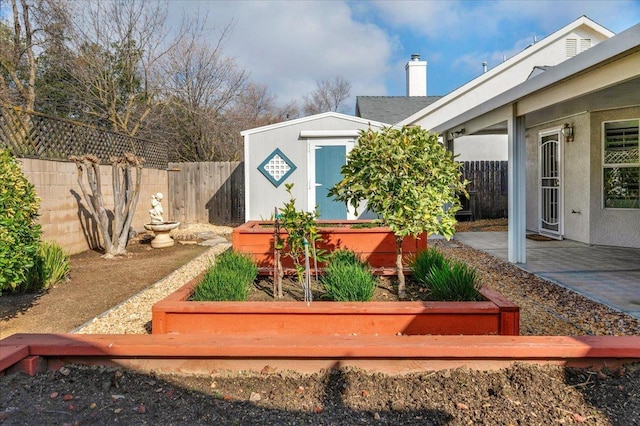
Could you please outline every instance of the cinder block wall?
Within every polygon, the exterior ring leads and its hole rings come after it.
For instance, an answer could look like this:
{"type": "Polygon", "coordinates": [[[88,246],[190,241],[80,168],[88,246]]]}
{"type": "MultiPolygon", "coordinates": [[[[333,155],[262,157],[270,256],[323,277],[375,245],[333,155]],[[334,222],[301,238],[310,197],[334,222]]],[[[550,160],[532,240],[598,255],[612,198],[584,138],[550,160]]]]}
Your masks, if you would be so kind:
{"type": "MultiPolygon", "coordinates": [[[[75,163],[71,162],[30,159],[19,159],[25,176],[35,187],[37,193],[41,200],[39,212],[40,216],[39,221],[42,226],[44,240],[55,241],[72,255],[95,247],[98,236],[97,228],[87,208],[82,192],[78,183],[75,163]]],[[[144,168],[139,199],[132,227],[139,232],[144,231],[144,224],[149,222],[148,211],[151,207],[150,203],[152,194],[161,192],[165,195],[162,204],[167,215],[171,196],[168,192],[168,174],[166,170],[144,168]]],[[[112,166],[101,166],[102,190],[105,206],[110,211],[113,207],[112,166]]]]}

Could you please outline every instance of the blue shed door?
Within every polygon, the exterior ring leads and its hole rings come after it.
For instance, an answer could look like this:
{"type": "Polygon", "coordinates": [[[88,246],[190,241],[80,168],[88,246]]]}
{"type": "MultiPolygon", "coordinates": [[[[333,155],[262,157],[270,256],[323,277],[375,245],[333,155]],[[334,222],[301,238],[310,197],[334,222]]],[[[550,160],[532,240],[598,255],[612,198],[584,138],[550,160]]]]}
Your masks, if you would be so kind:
{"type": "Polygon", "coordinates": [[[330,188],[342,179],[341,168],[346,162],[346,145],[315,145],[315,197],[318,208],[320,219],[347,219],[347,210],[344,202],[335,201],[332,197],[328,197],[328,193],[330,188]]]}

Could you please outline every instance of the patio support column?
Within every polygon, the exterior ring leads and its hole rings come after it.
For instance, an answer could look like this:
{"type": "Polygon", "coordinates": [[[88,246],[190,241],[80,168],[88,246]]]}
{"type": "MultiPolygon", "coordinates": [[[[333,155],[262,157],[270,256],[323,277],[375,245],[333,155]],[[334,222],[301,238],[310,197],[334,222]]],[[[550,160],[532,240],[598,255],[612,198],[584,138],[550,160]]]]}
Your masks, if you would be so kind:
{"type": "Polygon", "coordinates": [[[517,116],[516,104],[513,104],[511,114],[508,120],[508,260],[512,263],[526,263],[526,169],[525,116],[517,116]]]}

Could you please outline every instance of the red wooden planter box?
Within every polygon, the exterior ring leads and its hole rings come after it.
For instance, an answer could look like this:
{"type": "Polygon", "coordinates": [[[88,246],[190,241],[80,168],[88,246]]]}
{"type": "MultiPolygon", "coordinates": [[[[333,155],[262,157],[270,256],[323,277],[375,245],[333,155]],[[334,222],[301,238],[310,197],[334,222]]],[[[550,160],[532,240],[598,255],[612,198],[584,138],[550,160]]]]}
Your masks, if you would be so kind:
{"type": "Polygon", "coordinates": [[[152,328],[154,334],[173,333],[260,336],[305,335],[519,335],[519,308],[491,289],[484,288],[480,291],[487,300],[475,302],[312,302],[308,304],[303,302],[199,302],[187,300],[197,282],[196,278],[163,300],[155,304],[152,309],[152,328]]]}
{"type": "MultiPolygon", "coordinates": [[[[366,220],[336,221],[321,221],[317,221],[320,233],[324,242],[317,247],[331,252],[340,249],[348,249],[358,254],[373,267],[375,273],[394,273],[396,262],[396,248],[395,237],[388,227],[378,227],[353,228],[352,225],[359,224],[369,225],[372,221],[366,220]]],[[[235,251],[250,254],[258,265],[260,274],[270,274],[273,268],[274,252],[274,234],[273,221],[249,221],[238,227],[234,228],[232,235],[232,246],[235,251]]],[[[417,238],[407,237],[403,240],[402,250],[404,256],[414,254],[427,248],[427,232],[417,238]]],[[[292,268],[291,258],[284,256],[282,260],[284,268],[292,268]]],[[[281,236],[286,239],[287,234],[283,232],[281,236]]]]}

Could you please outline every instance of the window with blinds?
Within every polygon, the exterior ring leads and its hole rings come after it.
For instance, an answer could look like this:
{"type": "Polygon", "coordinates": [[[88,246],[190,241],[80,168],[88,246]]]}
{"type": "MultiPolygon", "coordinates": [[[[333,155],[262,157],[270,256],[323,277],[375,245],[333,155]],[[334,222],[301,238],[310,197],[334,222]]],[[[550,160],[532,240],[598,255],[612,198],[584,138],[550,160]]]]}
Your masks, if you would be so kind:
{"type": "Polygon", "coordinates": [[[640,119],[603,123],[603,196],[605,208],[640,208],[640,148],[639,137],[640,119]]]}

